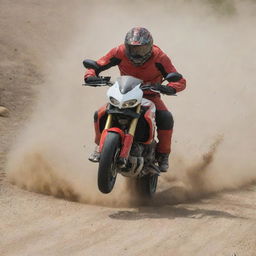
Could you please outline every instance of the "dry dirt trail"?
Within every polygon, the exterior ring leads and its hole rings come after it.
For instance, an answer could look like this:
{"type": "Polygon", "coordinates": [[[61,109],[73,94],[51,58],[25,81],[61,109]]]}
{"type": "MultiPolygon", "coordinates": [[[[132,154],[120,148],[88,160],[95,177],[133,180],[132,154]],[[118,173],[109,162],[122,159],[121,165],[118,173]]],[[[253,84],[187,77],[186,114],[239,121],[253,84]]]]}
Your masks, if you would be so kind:
{"type": "Polygon", "coordinates": [[[170,6],[163,0],[157,6],[150,0],[147,9],[143,9],[145,2],[136,0],[136,8],[127,1],[111,1],[94,5],[91,1],[68,1],[0,0],[0,104],[10,109],[10,118],[0,117],[0,256],[65,255],[112,255],[239,256],[256,256],[256,214],[255,157],[256,149],[254,132],[256,128],[254,94],[256,89],[248,87],[248,83],[241,88],[243,74],[251,84],[256,83],[255,77],[251,74],[255,67],[255,33],[251,33],[255,27],[255,7],[250,0],[241,6],[235,1],[223,1],[220,9],[209,0],[210,5],[201,6],[201,1],[184,2],[170,1],[178,12],[171,17],[163,11],[170,6]],[[173,111],[177,120],[174,142],[173,170],[160,178],[158,193],[151,203],[135,202],[124,180],[119,179],[114,192],[110,196],[101,195],[96,188],[96,167],[88,162],[86,158],[93,146],[91,117],[94,109],[104,102],[105,91],[81,88],[83,72],[81,61],[84,57],[96,59],[118,42],[122,42],[123,35],[130,27],[142,23],[152,30],[159,44],[168,52],[171,44],[175,64],[185,73],[191,88],[173,100],[173,111]],[[142,10],[132,23],[127,17],[138,9],[142,10]],[[173,35],[169,41],[168,21],[173,24],[173,35]],[[213,79],[208,81],[208,89],[204,90],[205,80],[214,71],[213,79]],[[114,31],[101,28],[104,23],[114,31]],[[186,40],[193,29],[195,36],[186,40]],[[235,76],[229,73],[231,64],[234,72],[235,76]],[[156,12],[155,20],[148,20],[156,12]],[[225,7],[228,14],[221,12],[225,7]],[[244,138],[239,137],[242,129],[244,138]],[[234,33],[234,25],[239,33],[234,33]],[[213,99],[218,97],[218,105],[213,99]],[[225,90],[224,84],[230,85],[225,90]]]}

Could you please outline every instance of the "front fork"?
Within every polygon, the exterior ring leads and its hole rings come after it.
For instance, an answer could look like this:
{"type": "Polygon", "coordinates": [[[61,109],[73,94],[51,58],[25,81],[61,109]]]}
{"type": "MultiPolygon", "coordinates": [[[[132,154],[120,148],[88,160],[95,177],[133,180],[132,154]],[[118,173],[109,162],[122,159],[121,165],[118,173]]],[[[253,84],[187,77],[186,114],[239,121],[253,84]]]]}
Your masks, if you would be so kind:
{"type": "MultiPolygon", "coordinates": [[[[113,117],[112,114],[109,114],[106,122],[104,132],[103,130],[102,135],[100,141],[100,152],[101,152],[106,136],[108,132],[108,131],[112,130],[112,132],[115,132],[120,133],[122,140],[122,146],[121,151],[119,156],[120,160],[120,162],[126,163],[129,156],[130,151],[133,143],[134,136],[138,121],[138,118],[134,118],[131,122],[128,133],[127,134],[123,134],[122,130],[118,131],[118,129],[115,131],[111,129],[112,125],[112,121],[113,117]]],[[[141,104],[139,104],[136,109],[136,113],[139,114],[141,110],[141,104]]]]}
{"type": "MultiPolygon", "coordinates": [[[[139,118],[134,118],[131,122],[128,133],[126,134],[125,134],[124,138],[123,145],[122,149],[120,153],[120,158],[125,160],[124,161],[124,162],[128,159],[130,151],[132,146],[135,133],[136,127],[137,127],[138,119],[139,118]]],[[[141,105],[139,104],[136,109],[136,113],[139,114],[141,110],[141,105]]]]}

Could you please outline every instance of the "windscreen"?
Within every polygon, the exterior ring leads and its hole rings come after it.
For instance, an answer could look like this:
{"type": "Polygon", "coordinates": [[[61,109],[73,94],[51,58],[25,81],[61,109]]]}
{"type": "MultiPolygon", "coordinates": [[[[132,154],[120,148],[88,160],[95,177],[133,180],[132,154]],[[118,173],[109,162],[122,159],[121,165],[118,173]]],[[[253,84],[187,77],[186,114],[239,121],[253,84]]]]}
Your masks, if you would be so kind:
{"type": "Polygon", "coordinates": [[[135,87],[143,82],[143,81],[137,78],[130,76],[122,76],[117,78],[117,81],[119,85],[119,89],[122,94],[124,94],[130,91],[135,88],[135,87]]]}

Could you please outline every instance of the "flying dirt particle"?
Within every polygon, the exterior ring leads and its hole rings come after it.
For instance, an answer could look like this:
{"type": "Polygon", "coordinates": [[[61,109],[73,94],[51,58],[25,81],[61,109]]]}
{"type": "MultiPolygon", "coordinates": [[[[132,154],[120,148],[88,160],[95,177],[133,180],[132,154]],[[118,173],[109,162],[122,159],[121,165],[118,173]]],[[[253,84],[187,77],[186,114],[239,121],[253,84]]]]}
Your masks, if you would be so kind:
{"type": "MultiPolygon", "coordinates": [[[[154,199],[150,204],[153,205],[158,205],[175,204],[197,199],[202,197],[211,192],[208,188],[207,172],[209,167],[213,162],[218,149],[220,145],[223,141],[223,136],[217,136],[207,152],[203,154],[199,160],[191,165],[184,169],[185,176],[178,178],[174,176],[170,176],[164,177],[163,184],[165,189],[159,193],[157,193],[154,199]]],[[[184,165],[185,161],[183,158],[178,158],[178,165],[184,165]]]]}
{"type": "Polygon", "coordinates": [[[9,110],[7,108],[0,106],[0,116],[4,117],[8,117],[9,115],[9,110]]]}
{"type": "Polygon", "coordinates": [[[48,195],[52,195],[59,198],[64,198],[73,201],[79,201],[78,195],[74,192],[72,188],[68,183],[68,182],[57,175],[52,167],[44,157],[41,153],[32,152],[34,153],[27,154],[24,158],[23,166],[20,166],[20,170],[22,174],[18,179],[14,176],[10,176],[9,179],[11,183],[17,185],[26,189],[30,191],[36,192],[48,195]]]}
{"type": "Polygon", "coordinates": [[[202,155],[200,161],[196,163],[187,169],[186,173],[187,175],[187,182],[193,192],[194,195],[200,194],[208,189],[205,188],[207,184],[205,180],[205,176],[209,166],[210,166],[214,159],[216,153],[219,146],[223,140],[223,136],[218,136],[210,147],[209,151],[202,155]]]}

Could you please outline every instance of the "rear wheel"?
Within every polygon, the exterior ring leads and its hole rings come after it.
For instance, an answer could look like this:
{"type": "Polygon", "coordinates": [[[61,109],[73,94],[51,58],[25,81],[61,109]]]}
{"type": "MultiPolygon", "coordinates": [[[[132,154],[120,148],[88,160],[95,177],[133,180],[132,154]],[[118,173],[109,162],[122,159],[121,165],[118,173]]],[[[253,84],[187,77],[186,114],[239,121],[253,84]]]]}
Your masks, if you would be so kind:
{"type": "Polygon", "coordinates": [[[137,190],[142,197],[151,198],[154,194],[156,191],[158,179],[158,175],[156,174],[148,174],[142,177],[137,179],[137,190]]]}
{"type": "Polygon", "coordinates": [[[110,193],[112,190],[114,186],[116,179],[117,172],[116,169],[116,160],[118,155],[120,142],[120,138],[119,134],[109,132],[111,133],[108,133],[103,146],[100,158],[98,172],[98,186],[99,190],[103,193],[110,193]]]}

